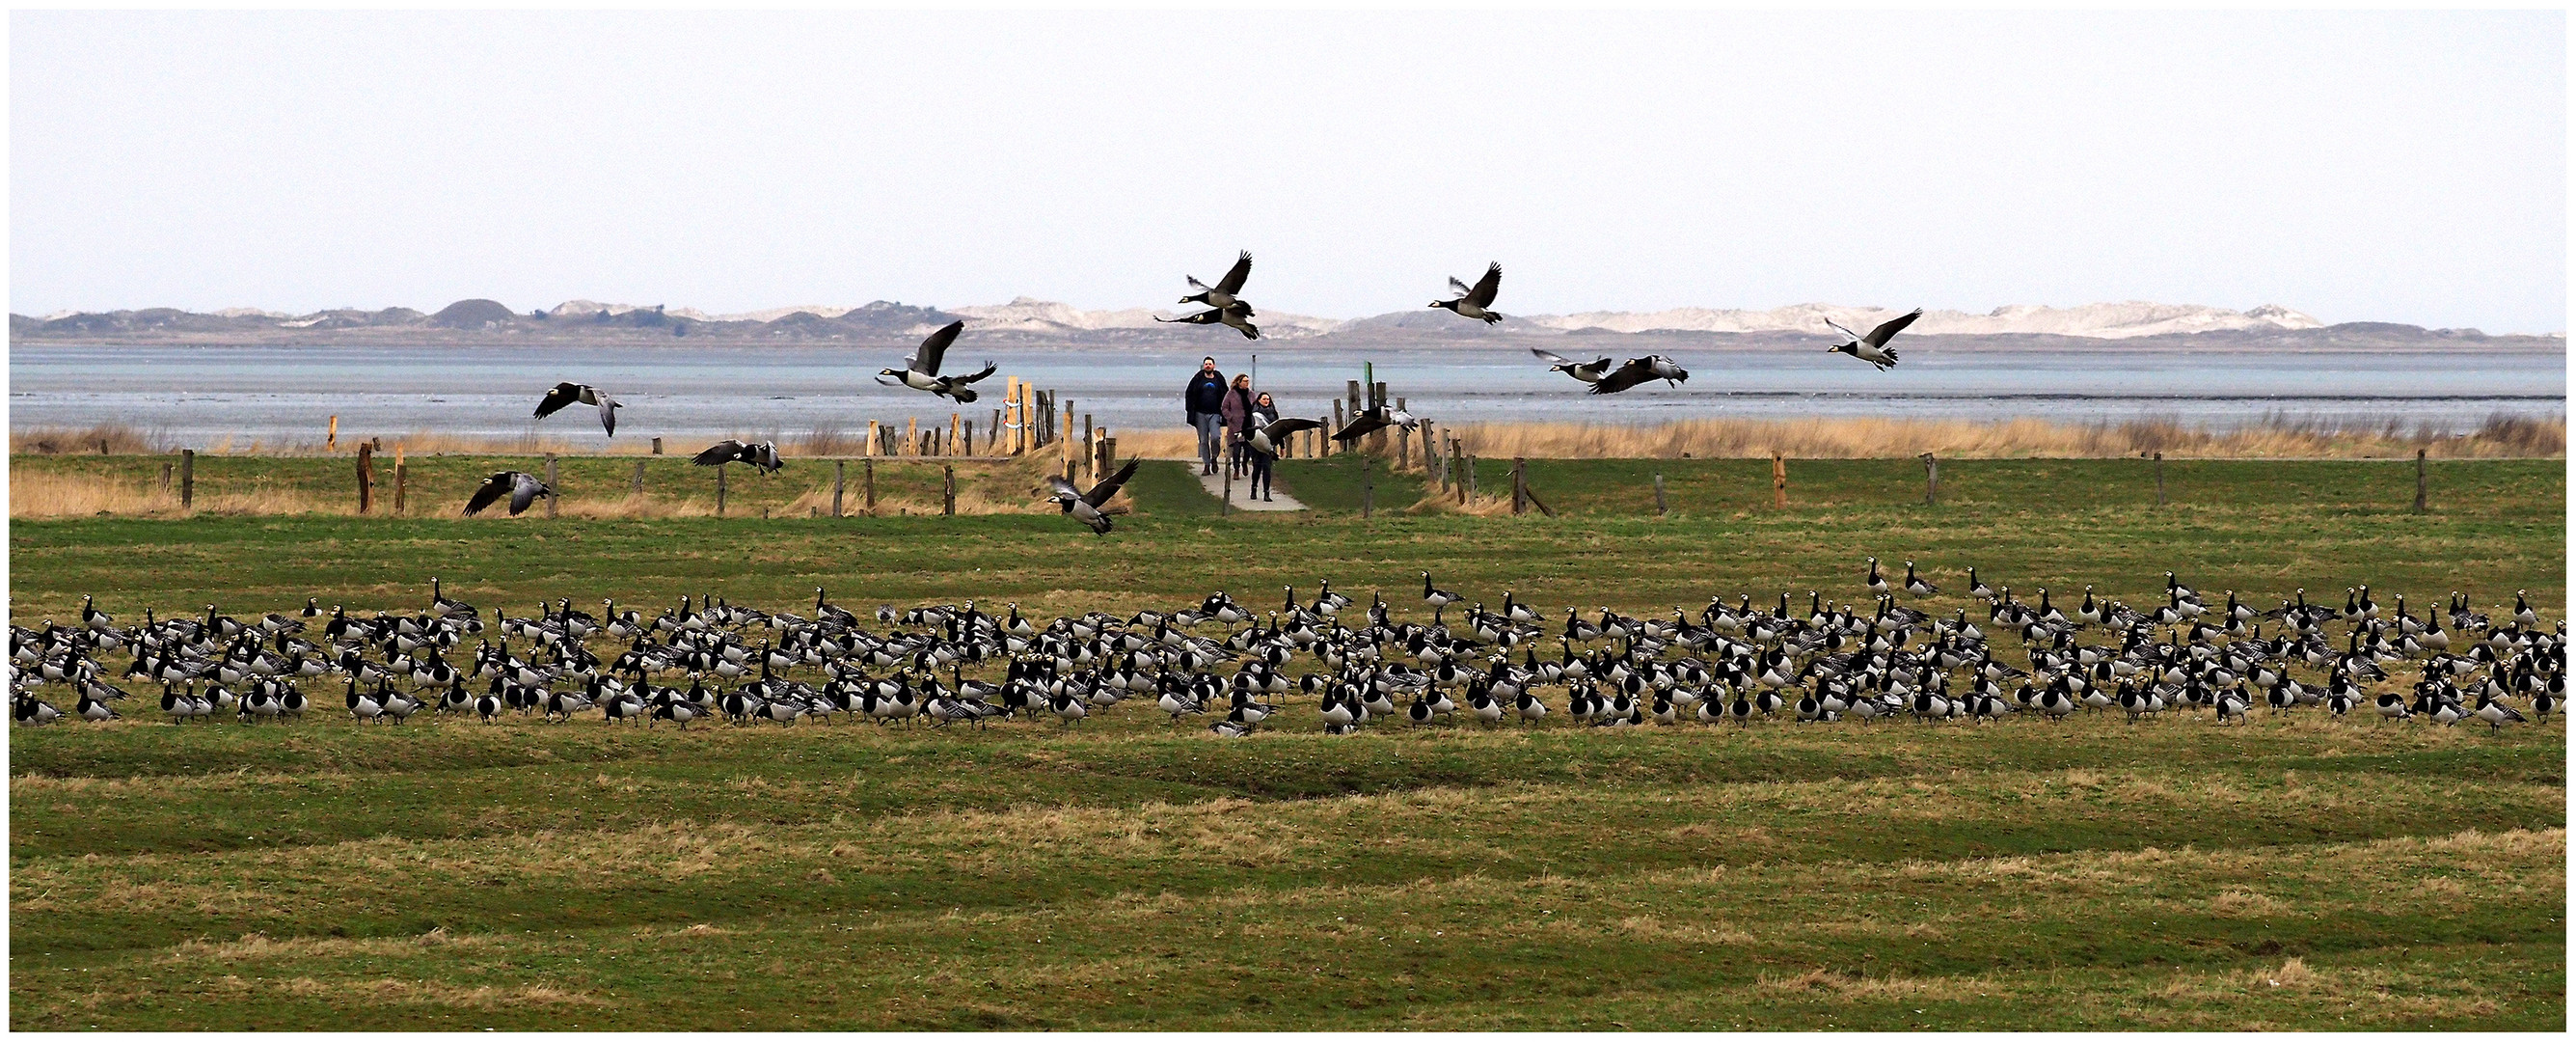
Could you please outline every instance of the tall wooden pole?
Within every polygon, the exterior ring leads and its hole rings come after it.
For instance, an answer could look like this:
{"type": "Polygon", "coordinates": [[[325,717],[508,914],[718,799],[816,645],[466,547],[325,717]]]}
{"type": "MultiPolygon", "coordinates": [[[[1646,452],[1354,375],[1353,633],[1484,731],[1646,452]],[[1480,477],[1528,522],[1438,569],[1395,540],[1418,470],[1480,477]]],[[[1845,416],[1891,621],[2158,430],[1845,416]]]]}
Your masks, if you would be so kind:
{"type": "Polygon", "coordinates": [[[1921,453],[1920,459],[1927,469],[1927,485],[1926,502],[1927,506],[1937,506],[1938,479],[1937,474],[1937,459],[1932,452],[1921,453]]]}
{"type": "Polygon", "coordinates": [[[1774,508],[1785,508],[1787,501],[1788,478],[1785,463],[1785,456],[1776,450],[1773,454],[1774,500],[1774,508]]]}
{"type": "Polygon", "coordinates": [[[371,508],[373,478],[372,455],[372,444],[361,442],[357,452],[356,470],[358,486],[358,513],[363,516],[369,513],[371,508]]]}
{"type": "Polygon", "coordinates": [[[194,449],[182,449],[180,464],[180,496],[183,509],[192,507],[193,499],[193,465],[195,454],[194,449]]]}
{"type": "Polygon", "coordinates": [[[2412,511],[2418,515],[2428,512],[2428,495],[2427,450],[2419,448],[2416,459],[2417,471],[2416,492],[2412,511]]]}
{"type": "Polygon", "coordinates": [[[843,500],[845,469],[845,461],[836,460],[832,499],[833,517],[837,519],[843,516],[843,500]]]}
{"type": "MultiPolygon", "coordinates": [[[[558,461],[555,454],[549,453],[545,456],[544,481],[550,491],[556,487],[558,479],[558,461]]],[[[550,495],[545,497],[547,518],[554,518],[558,516],[559,495],[550,495]]]]}

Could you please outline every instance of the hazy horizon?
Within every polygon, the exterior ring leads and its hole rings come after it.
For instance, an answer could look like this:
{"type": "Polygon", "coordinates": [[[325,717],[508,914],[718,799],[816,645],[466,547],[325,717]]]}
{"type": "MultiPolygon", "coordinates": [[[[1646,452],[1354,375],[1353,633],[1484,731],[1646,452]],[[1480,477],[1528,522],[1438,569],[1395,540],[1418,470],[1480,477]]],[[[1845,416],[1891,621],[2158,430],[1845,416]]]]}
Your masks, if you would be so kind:
{"type": "Polygon", "coordinates": [[[736,313],[800,304],[998,305],[1023,296],[1091,309],[1175,308],[1185,273],[1213,280],[1242,248],[1259,258],[1248,294],[1265,311],[1342,319],[1416,308],[1500,260],[1506,314],[1835,305],[1964,310],[2142,300],[2519,334],[2566,330],[2564,12],[1229,14],[1213,47],[1209,13],[558,12],[13,12],[10,310],[436,308],[479,296],[525,311],[579,299],[736,313]]]}

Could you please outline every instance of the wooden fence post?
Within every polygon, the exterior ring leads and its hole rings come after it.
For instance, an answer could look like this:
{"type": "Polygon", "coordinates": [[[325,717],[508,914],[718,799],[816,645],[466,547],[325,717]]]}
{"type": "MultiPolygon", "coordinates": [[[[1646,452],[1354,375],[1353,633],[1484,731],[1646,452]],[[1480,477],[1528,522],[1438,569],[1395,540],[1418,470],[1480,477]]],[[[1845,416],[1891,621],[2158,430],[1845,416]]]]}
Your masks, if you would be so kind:
{"type": "MultiPolygon", "coordinates": [[[[558,462],[555,453],[548,453],[545,458],[544,481],[548,489],[555,489],[558,479],[558,462]]],[[[547,518],[554,518],[558,516],[559,495],[550,495],[545,497],[547,518]]]]}
{"type": "Polygon", "coordinates": [[[874,458],[869,458],[863,461],[863,496],[867,514],[872,517],[876,516],[877,500],[873,479],[874,467],[874,458]]]}
{"type": "Polygon", "coordinates": [[[172,488],[174,468],[173,464],[165,461],[163,465],[160,490],[166,493],[172,488]]]}
{"type": "Polygon", "coordinates": [[[719,463],[716,468],[716,516],[721,519],[725,513],[727,493],[726,472],[729,468],[729,463],[719,463]]]}
{"type": "Polygon", "coordinates": [[[337,415],[330,415],[328,422],[328,427],[326,435],[326,450],[335,450],[338,419],[337,415]]]}
{"type": "Polygon", "coordinates": [[[1465,475],[1466,479],[1461,492],[1461,503],[1467,502],[1469,497],[1480,494],[1477,473],[1477,457],[1469,453],[1465,458],[1465,475]]]}
{"type": "Polygon", "coordinates": [[[1664,475],[1657,472],[1654,476],[1655,503],[1657,516],[1665,516],[1668,511],[1664,475]]]}
{"type": "MultiPolygon", "coordinates": [[[[1412,433],[1397,426],[1393,431],[1398,450],[1398,471],[1409,469],[1410,448],[1412,433]]],[[[1397,411],[1404,411],[1404,399],[1397,400],[1397,411]]]]}
{"type": "Polygon", "coordinates": [[[644,494],[645,462],[638,459],[635,463],[632,477],[631,492],[633,496],[640,497],[644,494]]]}
{"type": "Polygon", "coordinates": [[[1511,472],[1512,492],[1512,513],[1517,516],[1524,513],[1526,508],[1525,457],[1514,457],[1511,472]]]}
{"type": "Polygon", "coordinates": [[[833,512],[832,516],[837,519],[843,516],[843,499],[845,472],[845,461],[836,460],[832,500],[833,512]]]}
{"type": "Polygon", "coordinates": [[[971,419],[965,419],[963,423],[963,437],[960,454],[967,456],[975,456],[974,445],[974,439],[975,425],[971,419]]]}
{"type": "Polygon", "coordinates": [[[1221,474],[1221,499],[1220,516],[1230,516],[1231,506],[1231,481],[1233,470],[1231,466],[1220,468],[1221,474]]]}
{"type": "Polygon", "coordinates": [[[1927,506],[1937,506],[1938,479],[1937,474],[1937,460],[1933,452],[1925,452],[1919,457],[1927,469],[1927,485],[1926,502],[1927,506]]]}
{"type": "Polygon", "coordinates": [[[2418,515],[2428,512],[2428,494],[2427,451],[2419,447],[2417,455],[2416,492],[2412,511],[2418,515]]]}
{"type": "Polygon", "coordinates": [[[1774,500],[1774,508],[1786,508],[1788,480],[1784,455],[1776,450],[1773,454],[1774,500]]]}
{"type": "Polygon", "coordinates": [[[2155,479],[2157,491],[2157,502],[2159,506],[2167,505],[2167,499],[2164,472],[2162,465],[2163,456],[2160,450],[2153,453],[2155,479]]]}
{"type": "Polygon", "coordinates": [[[397,461],[394,472],[395,480],[394,511],[398,517],[407,513],[407,464],[403,447],[398,444],[396,449],[397,461]]]}
{"type": "Polygon", "coordinates": [[[1360,463],[1362,468],[1363,516],[1364,520],[1371,518],[1373,514],[1373,478],[1371,465],[1374,458],[1362,452],[1360,463]]]}
{"type": "Polygon", "coordinates": [[[358,486],[358,513],[363,516],[369,513],[372,505],[372,487],[373,481],[372,448],[370,444],[361,442],[357,451],[356,471],[358,486]]]}
{"type": "Polygon", "coordinates": [[[1336,399],[1333,403],[1333,425],[1324,432],[1320,432],[1327,436],[1321,440],[1321,445],[1326,453],[1330,453],[1335,446],[1329,439],[1329,433],[1337,432],[1345,426],[1346,422],[1343,417],[1343,403],[1336,399]]]}
{"type": "Polygon", "coordinates": [[[663,441],[662,437],[655,437],[651,439],[651,455],[660,455],[664,454],[663,441]]]}
{"type": "Polygon", "coordinates": [[[194,449],[182,449],[180,463],[180,497],[183,509],[192,507],[193,499],[193,465],[195,454],[194,449]]]}
{"type": "Polygon", "coordinates": [[[872,457],[878,455],[879,427],[879,420],[870,419],[868,429],[865,456],[872,457]]]}
{"type": "Polygon", "coordinates": [[[954,465],[947,465],[942,468],[944,472],[943,501],[943,514],[952,517],[956,514],[956,486],[954,465]]]}

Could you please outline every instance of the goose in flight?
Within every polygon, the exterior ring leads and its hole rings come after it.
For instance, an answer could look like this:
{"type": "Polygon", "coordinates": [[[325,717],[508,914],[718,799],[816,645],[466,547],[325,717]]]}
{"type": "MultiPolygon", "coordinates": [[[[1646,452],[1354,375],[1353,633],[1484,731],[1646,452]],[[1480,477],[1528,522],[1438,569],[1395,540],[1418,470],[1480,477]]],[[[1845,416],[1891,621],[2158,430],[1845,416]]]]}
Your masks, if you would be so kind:
{"type": "Polygon", "coordinates": [[[1252,428],[1247,440],[1251,448],[1266,455],[1275,456],[1279,454],[1279,448],[1288,436],[1301,431],[1324,428],[1326,424],[1319,420],[1296,417],[1286,417],[1263,426],[1252,428]]]}
{"type": "Polygon", "coordinates": [[[977,393],[968,386],[992,375],[997,367],[989,361],[983,369],[972,374],[948,377],[938,376],[945,352],[963,328],[963,319],[942,327],[929,335],[906,361],[906,369],[881,369],[879,384],[896,385],[881,377],[895,377],[902,386],[948,397],[961,404],[977,401],[977,393]]]}
{"type": "Polygon", "coordinates": [[[616,419],[615,411],[622,403],[588,385],[562,381],[544,395],[534,412],[535,418],[544,418],[573,404],[592,405],[598,407],[600,419],[607,434],[613,437],[616,419]]]}
{"type": "Polygon", "coordinates": [[[1828,318],[1824,320],[1849,339],[1839,345],[1829,348],[1829,351],[1849,354],[1861,360],[1869,362],[1882,371],[1891,368],[1899,362],[1897,352],[1886,346],[1891,339],[1923,314],[1923,309],[1919,308],[1881,324],[1864,337],[1828,318]]]}
{"type": "Polygon", "coordinates": [[[771,442],[745,443],[729,438],[712,446],[693,457],[692,463],[699,466],[718,466],[732,462],[748,463],[763,473],[774,473],[784,467],[771,442]]]}
{"type": "Polygon", "coordinates": [[[1391,426],[1397,426],[1409,432],[1419,427],[1421,421],[1404,411],[1380,406],[1368,410],[1355,417],[1344,427],[1330,436],[1336,441],[1346,443],[1391,426]]]}
{"type": "Polygon", "coordinates": [[[1135,472],[1139,461],[1132,458],[1117,472],[1096,484],[1086,493],[1061,476],[1050,475],[1047,482],[1055,490],[1048,499],[1058,503],[1062,512],[1085,524],[1097,534],[1105,535],[1114,527],[1111,515],[1125,511],[1103,509],[1135,472]]]}
{"type": "Polygon", "coordinates": [[[1472,288],[1453,277],[1449,280],[1452,291],[1460,294],[1456,299],[1432,302],[1427,306],[1448,309],[1464,317],[1481,320],[1490,325],[1499,321],[1504,316],[1489,309],[1498,294],[1501,271],[1499,262],[1494,262],[1472,288]]]}
{"type": "Polygon", "coordinates": [[[1597,384],[1612,371],[1612,359],[1603,357],[1592,363],[1579,363],[1543,349],[1532,348],[1532,353],[1541,359],[1551,362],[1550,371],[1560,371],[1583,383],[1597,384]]]}
{"type": "Polygon", "coordinates": [[[1632,359],[1591,385],[1588,393],[1599,394],[1616,393],[1655,379],[1665,379],[1668,385],[1686,381],[1689,373],[1668,359],[1658,354],[1632,359]]]}
{"type": "Polygon", "coordinates": [[[513,517],[521,514],[539,497],[556,498],[556,492],[535,476],[518,470],[493,472],[472,495],[463,511],[466,516],[474,516],[507,495],[509,502],[508,514],[513,517]]]}
{"type": "Polygon", "coordinates": [[[1228,309],[1239,303],[1244,304],[1243,317],[1253,317],[1253,312],[1240,295],[1251,271],[1252,259],[1248,251],[1242,251],[1232,268],[1213,287],[1203,283],[1193,276],[1186,276],[1189,285],[1196,293],[1179,299],[1181,303],[1201,302],[1213,309],[1228,309]]]}
{"type": "Polygon", "coordinates": [[[1166,319],[1156,315],[1154,321],[1183,324],[1220,324],[1236,329],[1248,339],[1258,339],[1260,330],[1249,320],[1253,313],[1249,305],[1243,301],[1237,300],[1230,304],[1176,319],[1166,319]]]}

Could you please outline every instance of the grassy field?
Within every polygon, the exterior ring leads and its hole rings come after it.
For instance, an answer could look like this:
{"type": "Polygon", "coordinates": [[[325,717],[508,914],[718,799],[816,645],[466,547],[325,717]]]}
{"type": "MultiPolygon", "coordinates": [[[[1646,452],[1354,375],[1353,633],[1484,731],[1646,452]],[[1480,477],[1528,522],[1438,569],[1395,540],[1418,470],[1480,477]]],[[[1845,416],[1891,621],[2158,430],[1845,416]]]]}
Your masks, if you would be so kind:
{"type": "MultiPolygon", "coordinates": [[[[129,704],[126,721],[11,732],[11,1016],[18,1028],[1147,1028],[2560,1028],[2565,1025],[2565,724],[2504,731],[2292,717],[2225,729],[2182,715],[2134,727],[2109,717],[1967,725],[1404,729],[1328,739],[1300,701],[1266,734],[1226,741],[1129,703],[1077,727],[657,729],[446,721],[364,729],[323,711],[287,727],[172,726],[129,704]]],[[[822,585],[845,607],[968,600],[1044,613],[1188,605],[1220,587],[1259,607],[1318,581],[1417,618],[1421,569],[1473,600],[1663,613],[1739,593],[1861,600],[1862,555],[1921,562],[1951,611],[1967,565],[1992,583],[2161,604],[2164,572],[2267,608],[2299,587],[2330,603],[2357,582],[2420,610],[2461,589],[2488,612],[2524,588],[2552,621],[2565,597],[2563,461],[2437,462],[2430,514],[2412,515],[2412,463],[2166,463],[2166,507],[2145,461],[1945,461],[1942,505],[1925,507],[1914,461],[1793,462],[1790,509],[1771,508],[1768,460],[1532,461],[1529,479],[1559,518],[1408,513],[1422,482],[1375,475],[1376,516],[1359,520],[1357,467],[1339,459],[1284,463],[1280,483],[1320,509],[1305,515],[1220,517],[1181,464],[1149,465],[1133,487],[1139,511],[1099,538],[1054,515],[853,518],[660,516],[495,520],[248,514],[12,521],[12,621],[71,620],[85,591],[117,615],[291,610],[311,595],[358,610],[425,608],[429,575],[489,613],[559,596],[659,609],[688,593],[796,610],[822,585]],[[1673,514],[1653,515],[1653,473],[1664,473],[1673,514]]],[[[339,487],[347,461],[293,460],[216,478],[339,487]]],[[[1484,460],[1482,489],[1505,492],[1507,462],[1484,460]]],[[[12,466],[99,466],[69,455],[12,466]]],[[[494,461],[454,460],[457,482],[494,461]]]]}

